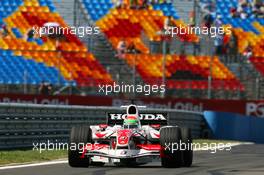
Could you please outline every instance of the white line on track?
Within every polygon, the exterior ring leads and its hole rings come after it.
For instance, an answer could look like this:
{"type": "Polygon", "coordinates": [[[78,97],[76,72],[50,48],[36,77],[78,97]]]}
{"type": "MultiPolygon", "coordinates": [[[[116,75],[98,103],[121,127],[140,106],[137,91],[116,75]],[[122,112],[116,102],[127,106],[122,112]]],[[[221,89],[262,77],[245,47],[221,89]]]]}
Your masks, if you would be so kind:
{"type": "Polygon", "coordinates": [[[68,163],[68,161],[66,160],[61,160],[57,161],[51,161],[47,162],[35,163],[28,164],[16,165],[12,165],[8,166],[0,167],[0,170],[10,169],[19,168],[32,167],[39,166],[50,165],[57,164],[61,164],[68,163]]]}

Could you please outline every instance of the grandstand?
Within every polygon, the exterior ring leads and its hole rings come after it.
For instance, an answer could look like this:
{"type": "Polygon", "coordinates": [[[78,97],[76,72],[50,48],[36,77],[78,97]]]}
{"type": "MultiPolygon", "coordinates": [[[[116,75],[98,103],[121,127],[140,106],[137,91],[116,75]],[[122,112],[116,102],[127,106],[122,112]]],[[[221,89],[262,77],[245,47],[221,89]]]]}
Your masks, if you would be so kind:
{"type": "Polygon", "coordinates": [[[129,84],[137,83],[142,84],[158,84],[165,83],[167,88],[167,96],[197,98],[209,98],[254,99],[263,98],[264,74],[264,49],[263,45],[264,35],[264,19],[252,16],[245,19],[231,17],[229,9],[238,7],[238,0],[203,0],[199,1],[177,0],[172,2],[151,4],[146,8],[130,8],[127,3],[118,8],[111,0],[17,0],[0,1],[0,24],[8,29],[8,36],[0,37],[0,93],[7,93],[38,93],[38,86],[44,81],[51,83],[57,93],[68,94],[67,87],[73,88],[75,94],[97,94],[98,84],[111,84],[115,82],[123,82],[129,84]],[[220,15],[224,26],[231,26],[232,30],[238,41],[238,52],[235,60],[229,55],[214,55],[213,38],[194,34],[179,34],[170,40],[170,51],[166,53],[164,46],[166,36],[162,35],[165,21],[169,16],[173,17],[172,24],[177,27],[182,26],[188,28],[190,13],[194,14],[194,25],[198,26],[202,24],[204,14],[203,5],[207,3],[213,3],[215,7],[213,17],[220,15]],[[41,27],[47,22],[55,22],[64,27],[69,27],[73,25],[76,27],[87,26],[99,27],[101,32],[99,35],[89,35],[82,37],[72,34],[64,34],[64,40],[57,40],[47,37],[41,37],[30,39],[24,39],[30,29],[35,26],[41,27]],[[135,54],[125,53],[123,59],[117,58],[118,45],[121,41],[125,41],[127,45],[134,44],[139,53],[135,54]],[[247,59],[244,53],[249,45],[252,49],[252,56],[247,59]],[[199,52],[196,51],[196,46],[200,47],[199,52]]]}

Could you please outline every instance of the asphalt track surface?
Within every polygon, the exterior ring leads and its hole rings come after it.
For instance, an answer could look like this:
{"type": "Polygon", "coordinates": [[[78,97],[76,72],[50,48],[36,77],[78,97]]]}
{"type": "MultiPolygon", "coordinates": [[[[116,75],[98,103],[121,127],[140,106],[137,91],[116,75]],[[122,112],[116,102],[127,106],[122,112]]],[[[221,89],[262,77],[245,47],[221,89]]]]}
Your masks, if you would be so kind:
{"type": "Polygon", "coordinates": [[[235,174],[244,175],[264,175],[264,145],[241,145],[233,147],[231,151],[218,151],[217,153],[213,154],[208,151],[200,151],[194,152],[194,159],[193,166],[189,168],[162,168],[159,162],[155,162],[147,164],[143,166],[135,167],[118,167],[110,165],[107,165],[103,167],[75,168],[70,168],[67,163],[50,165],[29,167],[23,168],[16,168],[12,169],[0,170],[0,175],[164,175],[169,175],[188,174],[201,175],[205,174],[218,175],[226,174],[231,175],[235,174]]]}

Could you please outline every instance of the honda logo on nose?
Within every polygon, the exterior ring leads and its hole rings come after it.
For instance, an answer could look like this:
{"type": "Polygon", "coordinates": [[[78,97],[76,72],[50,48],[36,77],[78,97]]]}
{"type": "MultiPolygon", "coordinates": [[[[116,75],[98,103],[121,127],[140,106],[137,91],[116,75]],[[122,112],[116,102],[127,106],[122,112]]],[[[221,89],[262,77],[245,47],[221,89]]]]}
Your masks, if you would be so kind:
{"type": "MultiPolygon", "coordinates": [[[[149,125],[154,124],[167,125],[167,114],[165,113],[142,113],[138,115],[138,119],[140,120],[141,125],[149,125]]],[[[121,125],[123,124],[123,120],[127,118],[127,114],[125,113],[108,113],[108,118],[107,122],[109,125],[118,124],[116,125],[121,125]]]]}
{"type": "MultiPolygon", "coordinates": [[[[139,119],[142,120],[166,120],[166,116],[165,118],[164,114],[139,114],[139,119]]],[[[113,120],[124,120],[126,118],[127,114],[109,114],[112,121],[113,120]]]]}

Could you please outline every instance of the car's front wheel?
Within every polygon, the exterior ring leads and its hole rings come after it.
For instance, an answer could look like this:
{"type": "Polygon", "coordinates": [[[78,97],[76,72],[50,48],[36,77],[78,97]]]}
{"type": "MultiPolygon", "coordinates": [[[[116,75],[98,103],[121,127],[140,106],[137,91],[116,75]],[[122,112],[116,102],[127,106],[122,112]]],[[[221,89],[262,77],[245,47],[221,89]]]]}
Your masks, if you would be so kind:
{"type": "Polygon", "coordinates": [[[88,143],[91,143],[92,139],[92,132],[90,128],[90,126],[76,126],[71,129],[70,138],[70,142],[68,152],[68,162],[71,167],[88,167],[90,162],[90,157],[82,156],[81,150],[79,149],[85,149],[79,147],[80,145],[84,146],[88,143]]]}
{"type": "Polygon", "coordinates": [[[179,149],[181,137],[181,131],[179,127],[165,127],[160,130],[160,137],[161,153],[160,158],[161,156],[161,163],[163,167],[180,167],[182,163],[182,151],[179,149]]]}
{"type": "Polygon", "coordinates": [[[193,158],[192,141],[192,137],[191,130],[189,128],[185,127],[181,128],[182,143],[186,144],[185,145],[185,147],[183,151],[183,155],[182,166],[186,167],[190,167],[192,164],[193,158]]]}

